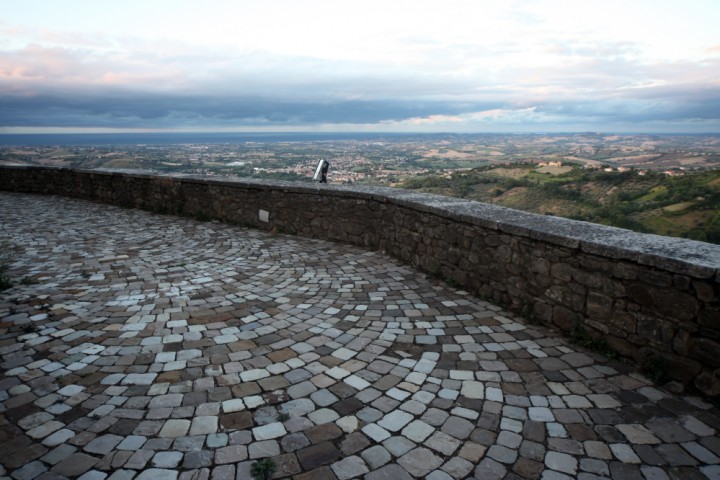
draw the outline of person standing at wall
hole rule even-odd
[[[329,163],[327,160],[323,160],[323,163],[321,169],[321,176],[320,183],[327,183],[327,175],[329,168]]]

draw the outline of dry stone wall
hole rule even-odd
[[[582,332],[590,338],[600,338],[621,355],[641,363],[650,360],[663,367],[670,378],[692,386],[709,395],[720,395],[720,246],[674,238],[634,233],[626,230],[513,210],[488,204],[392,189],[332,186],[121,171],[84,170],[38,167],[0,167],[0,190],[69,196],[161,213],[191,216],[201,220],[213,219],[249,227],[349,243],[386,252],[425,271],[537,321],[569,332]]]

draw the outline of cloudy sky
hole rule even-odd
[[[264,0],[122,0],[4,0],[0,9],[0,133],[34,132],[147,131],[286,131],[540,132],[567,131],[646,132],[720,132],[720,1],[716,0]]]

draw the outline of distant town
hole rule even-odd
[[[614,135],[592,134],[546,135],[516,134],[429,134],[415,135],[381,136],[374,138],[321,141],[312,140],[282,141],[199,144],[192,143],[85,146],[31,146],[17,145],[0,147],[0,164],[52,165],[85,168],[109,168],[136,169],[216,175],[230,175],[280,178],[310,182],[317,161],[323,157],[331,163],[329,183],[362,183],[394,185],[410,177],[431,173],[447,175],[476,168],[526,163],[536,164],[540,168],[557,168],[579,165],[583,168],[622,172],[630,170],[663,172],[668,175],[678,175],[685,172],[720,168],[720,136],[668,135]]]
[[[0,165],[48,165],[78,168],[131,169],[216,176],[233,176],[311,182],[318,160],[323,159],[330,161],[329,184],[381,185],[465,198],[547,215],[555,215],[652,233],[720,243],[720,135],[609,135],[588,133],[561,135],[502,134],[364,135],[353,138],[321,140],[298,136],[292,141],[249,141],[206,143],[195,142],[88,145],[0,146]]]

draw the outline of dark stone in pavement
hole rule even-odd
[[[216,387],[208,391],[208,402],[218,402],[231,399],[233,397],[232,393],[228,387]]]
[[[315,444],[334,439],[340,437],[343,432],[335,423],[327,423],[316,426],[309,429],[304,432],[311,443]]]
[[[395,464],[391,464],[367,474],[364,478],[364,480],[412,480],[413,477],[399,465]]]
[[[49,450],[40,444],[33,444],[28,447],[21,448],[10,455],[5,461],[5,466],[10,469],[17,468],[43,455]]]
[[[56,474],[52,472],[45,472],[34,479],[36,480],[67,480],[67,477]]]
[[[337,480],[336,476],[333,472],[330,467],[321,467],[314,470],[295,476],[293,480]]]
[[[708,437],[701,439],[699,443],[712,452],[718,456],[720,456],[720,437],[716,436]]]
[[[225,430],[243,430],[251,428],[253,425],[253,418],[251,413],[246,411],[239,412],[236,412],[220,415],[220,423]]]
[[[591,428],[586,425],[580,424],[568,424],[570,425],[565,425],[565,427],[573,439],[581,442],[589,440],[596,440],[597,436],[595,432]]]
[[[483,412],[483,404],[484,404],[483,400],[477,399],[472,399],[462,396],[458,397],[458,404],[463,407],[479,412]]]
[[[297,456],[304,470],[310,470],[332,462],[341,456],[341,452],[332,444],[329,442],[323,442],[298,451]]]
[[[328,388],[333,393],[338,397],[342,399],[350,397],[357,393],[357,389],[354,388],[343,382],[339,382]]]
[[[624,419],[618,413],[613,410],[607,409],[590,409],[586,411],[590,416],[594,424],[599,425],[613,425],[625,423]]]
[[[633,449],[645,464],[656,466],[662,465],[666,465],[667,461],[660,455],[657,452],[653,446],[649,445],[634,445]]]
[[[0,445],[0,457],[6,458],[16,452],[25,448],[32,443],[32,440],[28,437],[24,435],[19,435],[1,444]]]
[[[524,438],[536,442],[544,442],[546,437],[546,433],[545,424],[541,422],[531,421],[533,420],[528,420],[524,422],[522,434]]]
[[[346,416],[352,414],[356,411],[364,407],[364,404],[358,399],[354,397],[350,397],[335,403],[332,407],[341,417]]]
[[[674,417],[679,415],[688,414],[694,414],[697,408],[691,405],[685,401],[678,398],[663,398],[657,402],[658,406],[666,410]]]
[[[77,476],[81,475],[91,469],[98,461],[98,459],[92,456],[82,453],[75,453],[58,464],[51,469],[51,472],[68,477]]]
[[[563,383],[569,381],[569,379],[563,374],[557,371],[543,371],[543,373],[549,382],[558,382]]]
[[[497,430],[500,424],[500,416],[487,412],[483,412],[480,417],[477,423],[477,427],[484,429],[493,430],[493,431]]]
[[[111,426],[108,432],[112,434],[123,436],[131,435],[140,423],[140,420],[126,419],[120,419],[118,422]]]
[[[595,430],[599,435],[602,439],[608,443],[625,443],[625,437],[616,429],[608,425],[599,425],[595,427]]]
[[[257,382],[248,382],[235,385],[231,389],[234,397],[241,398],[247,396],[260,394],[261,390]]]
[[[672,480],[705,480],[706,476],[699,472],[696,468],[690,467],[675,467],[668,469],[667,473]]]
[[[528,372],[540,370],[538,366],[535,362],[531,360],[521,359],[509,359],[505,362],[511,370],[518,372]]]
[[[498,434],[493,431],[481,428],[474,430],[471,435],[470,439],[474,442],[482,445],[489,446],[495,443],[497,435]]]
[[[79,406],[77,406],[57,416],[57,420],[67,425],[68,425],[74,422],[78,419],[85,417],[91,411]]]
[[[640,407],[627,406],[622,408],[618,410],[619,416],[620,414],[626,423],[644,423],[652,418],[657,416],[656,412],[652,412],[649,408],[644,406]],[[661,411],[663,410],[656,407],[655,406],[655,410],[659,410]]]
[[[184,394],[182,402],[182,406],[196,406],[207,402],[207,393],[204,391],[199,391],[197,392],[188,392]]]
[[[642,474],[639,466],[635,465],[621,463],[621,462],[614,461],[609,464],[610,473],[610,477],[619,479],[628,480],[645,480],[645,478]]]
[[[382,377],[378,381],[374,382],[373,387],[379,390],[384,391],[388,390],[398,384],[402,379],[394,375],[389,374]]]
[[[663,444],[658,446],[656,450],[662,457],[666,459],[667,463],[672,466],[693,466],[698,464],[698,461],[693,457],[687,453],[687,451],[676,444]]]
[[[370,442],[365,436],[358,432],[354,432],[346,437],[341,444],[341,448],[344,455],[348,456],[353,454],[359,451],[364,449],[370,445]]]
[[[524,457],[520,457],[517,461],[513,467],[513,471],[523,478],[530,479],[539,479],[544,469],[544,464]]]
[[[26,405],[28,404],[13,408],[9,408],[4,412],[4,416],[11,422],[15,424],[21,419],[38,412],[43,411],[38,407],[32,404]]]

